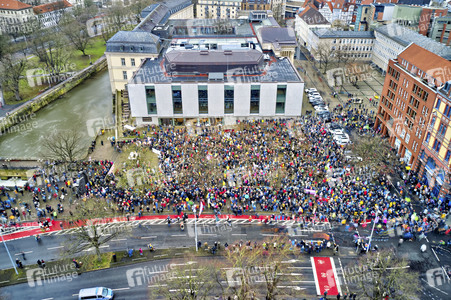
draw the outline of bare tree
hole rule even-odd
[[[67,255],[71,255],[78,254],[86,250],[93,248],[99,261],[101,260],[101,256],[100,247],[113,239],[131,232],[131,227],[125,222],[119,226],[111,227],[106,226],[111,222],[111,213],[106,204],[106,202],[105,202],[92,199],[79,203],[78,205],[69,219],[70,226],[73,226],[74,230],[69,239],[66,245]]]
[[[184,300],[211,299],[211,295],[217,286],[215,279],[219,273],[219,269],[216,264],[212,264],[212,260],[200,262],[195,262],[195,257],[191,257],[183,263],[179,264],[174,263],[169,265],[167,269],[167,273],[164,274],[164,281],[165,285],[159,285],[158,294],[163,296],[165,299]],[[159,278],[155,276],[155,281],[159,281]]]
[[[344,21],[337,19],[333,21],[331,25],[332,28],[336,28],[338,30],[342,30],[346,31],[349,30],[349,25],[344,22]]]
[[[24,58],[19,58],[14,61],[12,54],[7,54],[9,55],[5,55],[1,61],[0,72],[1,70],[0,78],[1,84],[5,89],[13,92],[15,96],[16,101],[21,101],[20,90],[20,80],[25,69],[27,65],[27,60]]]
[[[318,43],[317,47],[314,51],[314,57],[315,55],[320,64],[320,68],[322,68],[324,74],[327,70],[327,68],[333,59],[334,61],[334,56],[336,51],[335,47],[329,42],[322,42]]]
[[[82,52],[83,55],[86,56],[85,52],[90,42],[90,38],[86,24],[86,21],[83,21],[85,18],[78,20],[73,16],[69,15],[65,15],[61,20],[59,28],[63,34],[64,34],[74,47],[76,49]]]
[[[129,8],[131,13],[132,13],[135,18],[137,23],[140,23],[141,21],[141,12],[148,6],[156,2],[154,1],[156,0],[132,0]]]
[[[390,251],[380,251],[382,252],[370,253],[360,259],[353,275],[355,276],[356,287],[366,299],[374,300],[387,298],[399,300],[404,299],[415,299],[421,288],[417,273],[411,271],[407,261],[396,257],[394,253]]]
[[[48,158],[54,160],[65,162],[73,162],[80,158],[80,157],[84,152],[84,148],[80,141],[83,135],[76,129],[71,129],[73,130],[58,131],[50,135],[51,136],[44,137],[43,144],[44,151],[43,155]]]

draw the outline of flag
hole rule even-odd
[[[199,214],[199,218],[203,210],[204,206],[202,200],[200,203]]]

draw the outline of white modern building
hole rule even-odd
[[[416,44],[421,47],[429,51],[446,59],[451,60],[451,48],[444,45],[407,28],[392,22],[391,24],[386,25],[376,28],[374,32],[375,36],[375,41],[372,59],[373,63],[384,72],[387,70],[389,61],[391,59],[396,59],[398,55],[412,43]]]
[[[276,58],[268,53],[264,53],[255,37],[217,38],[176,38],[171,41],[171,45],[159,59],[147,59],[127,84],[132,117],[136,119],[137,125],[146,124],[165,124],[182,125],[189,121],[228,124],[233,124],[240,119],[258,119],[270,117],[292,117],[301,115],[304,83],[288,58]]]

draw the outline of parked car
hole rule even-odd
[[[335,142],[339,145],[346,145],[350,143],[350,141],[349,137],[345,135],[341,135],[337,134],[336,136],[335,134],[333,138]]]
[[[310,89],[305,89],[306,94],[307,93],[310,93],[317,92],[317,89],[315,88],[308,88]]]
[[[325,106],[314,106],[315,111],[320,112],[327,112],[330,110]]]
[[[344,134],[344,130],[341,128],[337,128],[333,129],[329,129],[329,132],[333,135],[342,135]]]
[[[317,116],[325,122],[331,122],[331,115],[329,111],[323,111],[321,112],[317,112]]]

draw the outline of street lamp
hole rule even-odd
[[[380,213],[379,208],[376,213],[376,214],[373,225],[368,245],[366,253],[367,252],[368,254],[369,249],[371,246],[372,237],[374,232],[375,226],[379,219],[378,217],[379,211]]]

